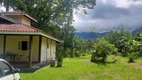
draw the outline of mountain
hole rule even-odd
[[[94,39],[105,36],[108,32],[101,33],[91,32],[76,32],[75,36],[76,34],[76,36],[81,37],[85,39]],[[132,32],[133,35],[137,33],[138,32],[142,32],[142,27],[139,28],[133,31]]]
[[[94,39],[105,36],[108,32],[102,33],[90,32],[78,32],[77,31],[76,36],[81,37],[85,39]]]
[[[142,32],[142,27],[141,27],[137,29],[132,32],[133,34],[133,35],[137,33],[138,32]]]

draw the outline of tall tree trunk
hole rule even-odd
[[[10,11],[9,10],[9,6],[6,7],[6,12]]]
[[[6,12],[10,11],[9,10],[10,2],[9,0],[6,0],[5,5],[6,3]]]

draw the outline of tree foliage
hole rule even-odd
[[[134,62],[134,61],[138,56],[140,54],[140,50],[138,46],[140,45],[140,42],[137,41],[140,41],[141,37],[140,38],[140,34],[137,34],[135,37],[136,40],[135,41],[130,31],[128,30],[129,31],[124,30],[124,26],[122,26],[116,31],[110,31],[106,37],[106,38],[110,43],[114,44],[117,49],[118,47],[118,52],[122,54],[121,55],[129,58],[129,62]]]
[[[71,26],[73,21],[73,13],[79,11],[77,10],[82,10],[83,12],[83,13],[87,14],[87,9],[93,9],[96,4],[96,0],[0,0],[1,5],[6,7],[6,11],[9,11],[10,7],[11,8],[14,10],[19,10],[24,11],[29,14],[33,16],[38,22],[36,23],[32,22],[32,26],[33,26],[42,30],[54,36],[63,40],[64,40],[64,44],[59,46],[64,48],[63,49],[59,54],[61,54],[63,56],[62,52],[63,54],[64,52],[64,56],[68,56],[68,53],[72,58],[74,49],[73,45],[73,43],[75,32],[75,30],[73,26]],[[63,59],[58,55],[57,55],[59,62]]]
[[[111,44],[106,40],[104,39],[106,38],[100,38],[102,39],[99,38],[95,40],[97,41],[94,42],[94,46],[95,50],[93,54],[92,52],[92,57],[91,61],[96,62],[106,63],[106,62],[108,55],[113,54],[117,54],[117,48],[114,48],[116,47],[112,44]]]
[[[83,39],[84,38],[79,37],[75,37],[73,41],[73,46],[74,48],[73,53],[75,57],[78,57],[86,55],[88,53],[89,53],[88,41]]]
[[[73,41],[75,33],[75,28],[72,26],[67,25],[67,26],[62,27],[61,30],[61,39],[64,40],[63,46],[65,50],[64,55],[66,58],[68,56],[73,57],[72,53],[73,55]]]
[[[118,41],[125,38],[125,39],[130,40],[132,39],[132,36],[130,31],[129,30],[125,30],[123,25],[119,26],[117,30],[112,30],[106,35],[106,39],[111,43],[114,44]]]

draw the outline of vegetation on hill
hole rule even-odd
[[[100,46],[94,47],[94,50],[98,50],[94,53],[93,52],[92,58],[98,57],[97,58],[97,59],[102,57],[103,55],[104,59],[107,59],[107,56],[111,54],[112,55],[120,55],[124,57],[128,57],[129,58],[128,62],[135,62],[135,59],[139,58],[137,57],[142,57],[140,56],[142,47],[141,44],[141,38],[138,38],[141,36],[139,36],[142,33],[138,33],[139,35],[133,36],[132,35],[130,31],[128,29],[127,31],[125,30],[123,25],[121,25],[118,29],[118,30],[113,31],[115,30],[113,30],[108,33],[104,38],[100,38],[98,42],[98,38],[96,41],[95,43],[94,41],[94,46],[98,45]],[[102,54],[102,56],[95,56],[98,54]],[[113,47],[107,46],[109,45],[113,45]]]

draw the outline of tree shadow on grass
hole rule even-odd
[[[110,62],[106,62],[106,64],[113,64],[117,62],[119,60],[114,60]]]
[[[32,69],[28,68],[30,69],[20,69],[20,72],[18,73],[33,73],[37,71],[39,69]]]
[[[113,61],[101,62],[102,61],[92,62],[98,64],[98,66],[102,65],[106,66],[108,64],[114,64],[119,60],[113,60]]]

